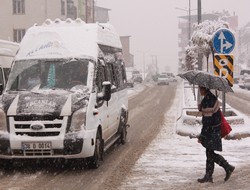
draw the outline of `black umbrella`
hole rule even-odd
[[[226,79],[212,74],[204,71],[197,71],[191,70],[182,74],[178,74],[180,77],[188,81],[189,83],[200,86],[225,92],[233,92],[232,88],[231,88]]]

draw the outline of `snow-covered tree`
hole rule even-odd
[[[222,28],[228,28],[228,24],[224,21],[223,20],[213,21],[207,20],[199,24],[194,24],[193,29],[193,33],[191,39],[191,44],[186,49],[186,57],[185,62],[186,60],[186,66],[188,70],[193,69],[195,64],[197,64],[198,54],[201,54],[206,57],[207,63],[208,65],[208,61],[210,53],[214,54],[214,52],[212,44],[212,40],[214,33],[218,30]],[[195,62],[194,58],[195,59],[197,60]],[[191,64],[193,67],[190,67]]]
[[[185,50],[186,55],[185,57],[186,69],[189,70],[193,70],[196,63],[197,63],[197,58],[196,60],[197,54],[195,51],[195,50],[194,46],[187,46]]]

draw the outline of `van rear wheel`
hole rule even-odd
[[[100,166],[101,162],[103,159],[103,155],[104,145],[103,141],[101,137],[101,134],[98,130],[95,143],[95,148],[94,155],[91,157],[87,159],[87,164],[89,168],[96,169]]]

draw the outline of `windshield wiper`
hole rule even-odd
[[[13,91],[27,91],[27,89],[8,89],[10,90],[6,90],[6,92]]]

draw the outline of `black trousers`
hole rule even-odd
[[[208,177],[212,177],[214,170],[214,163],[215,163],[222,167],[226,170],[229,166],[228,162],[224,159],[224,157],[220,155],[215,153],[214,150],[206,149],[206,158],[207,156],[206,165],[206,174]]]

